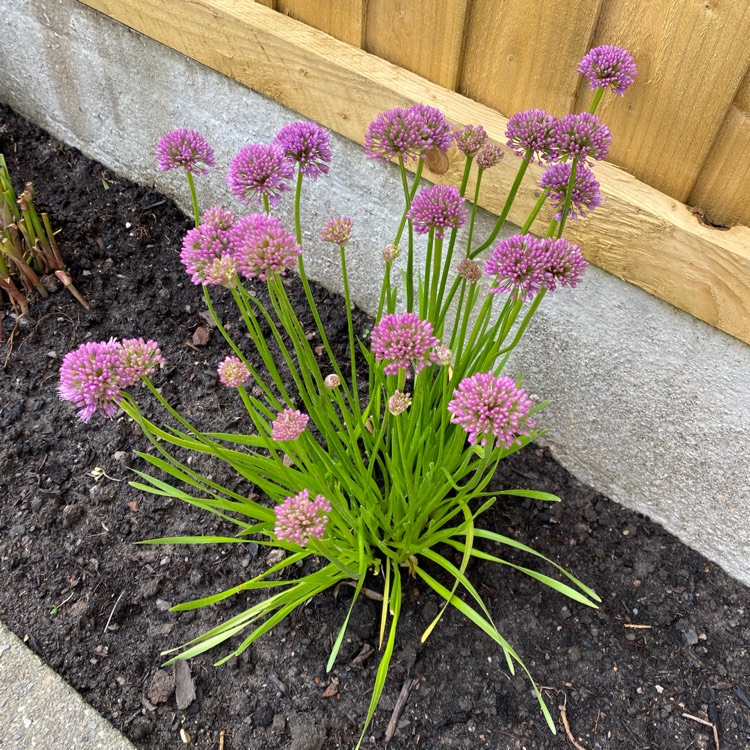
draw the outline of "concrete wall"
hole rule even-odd
[[[543,415],[552,452],[577,476],[624,505],[647,514],[742,581],[750,580],[750,347],[726,335],[594,267],[581,288],[547,298],[511,365],[523,371],[528,390],[554,403]],[[225,166],[242,145],[268,140],[281,125],[299,118],[288,109],[70,0],[31,0],[6,7],[0,19],[0,49],[4,61],[0,98],[65,142],[133,180],[154,185],[190,210],[182,177],[154,170],[154,147],[161,133],[179,126],[201,129],[214,146],[221,168],[199,183],[204,203],[221,203],[239,209],[224,184]],[[365,160],[360,146],[333,135],[334,169],[309,192],[303,205],[310,241],[305,263],[311,275],[334,289],[340,286],[337,260],[314,239],[321,225],[333,214],[349,214],[355,219],[357,240],[348,249],[355,300],[372,312],[378,291],[373,268],[379,268],[379,252],[392,236],[396,224],[389,207],[400,191],[395,168]],[[481,237],[493,217],[482,215]]]

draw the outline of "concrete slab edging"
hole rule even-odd
[[[133,745],[51,669],[47,666],[9,630],[0,622],[0,747],[44,750],[136,750]]]

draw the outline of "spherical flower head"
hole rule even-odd
[[[457,271],[459,275],[469,283],[472,284],[478,282],[482,275],[482,268],[477,262],[469,258],[463,258],[458,264]]]
[[[274,139],[274,144],[280,147],[286,156],[299,164],[300,173],[314,180],[322,174],[328,173],[329,169],[328,164],[332,158],[329,143],[329,132],[315,123],[311,122],[300,121],[287,124],[281,128]]]
[[[239,357],[231,355],[221,361],[217,368],[218,376],[221,384],[229,388],[238,388],[243,385],[250,377],[250,373],[247,367]]]
[[[193,283],[197,285],[219,285],[230,287],[236,283],[237,266],[231,239],[231,228],[233,224],[233,213],[231,223],[228,216],[219,215],[215,209],[210,209],[204,216],[204,223],[188,231],[183,240],[180,258]]]
[[[468,157],[472,157],[476,156],[488,141],[488,136],[484,128],[480,125],[467,125],[461,129],[453,132],[454,140],[456,147]]]
[[[301,253],[301,247],[297,244],[293,235],[286,230],[278,218],[264,214],[252,214],[238,220],[231,229],[231,242],[238,270],[244,276],[248,278],[257,277],[264,281],[276,274],[283,275],[297,264],[297,258]]]
[[[410,394],[396,390],[391,396],[388,401],[388,408],[390,413],[395,416],[400,415],[408,409],[412,402],[412,398]]]
[[[441,366],[449,366],[452,362],[453,354],[450,348],[443,345],[439,345],[434,348],[433,356],[434,354],[434,361]]]
[[[569,158],[577,158],[582,161],[601,160],[607,156],[608,150],[612,142],[612,138],[608,127],[594,114],[584,112],[576,114],[568,114],[558,121],[555,127],[553,151],[556,159],[563,160]]]
[[[433,185],[418,192],[414,198],[410,209],[407,215],[412,221],[414,231],[418,234],[426,234],[434,229],[436,237],[442,239],[446,229],[458,229],[463,225],[466,219],[466,212],[463,206],[464,201],[456,187],[448,185]]]
[[[121,344],[113,338],[106,342],[89,342],[66,354],[61,365],[59,390],[60,398],[73,402],[79,410],[78,417],[83,421],[89,421],[97,410],[109,418],[113,417],[121,400],[120,390],[122,383]]]
[[[468,377],[460,382],[447,408],[451,415],[451,422],[460,425],[467,432],[470,444],[474,445],[478,444],[492,448],[501,446],[507,449],[520,441],[520,436],[529,436],[535,425],[527,416],[532,404],[523,389],[517,387],[513,379],[506,376],[497,377],[491,371]]]
[[[231,162],[227,179],[230,189],[240,202],[249,205],[254,201],[259,205],[263,205],[263,199],[267,198],[271,206],[277,206],[283,192],[290,190],[289,182],[294,176],[293,163],[278,145],[251,144],[242,148]]]
[[[452,143],[452,130],[440,110],[419,103],[408,108],[397,108],[378,114],[377,118],[368,127],[365,137],[365,151],[368,158],[373,158],[386,162],[397,156],[405,160],[421,158],[426,152],[435,149],[446,151]]]
[[[272,435],[273,439],[279,442],[283,442],[295,440],[303,433],[307,426],[309,420],[309,416],[299,411],[288,408],[278,414],[272,425]]]
[[[153,340],[146,341],[142,338],[135,339],[122,339],[119,353],[120,361],[120,387],[127,387],[134,384],[141,378],[150,375],[164,359],[157,342]]]
[[[341,382],[340,377],[334,373],[330,373],[325,377],[324,382],[325,387],[332,390],[340,386]]]
[[[220,206],[213,206],[205,210],[202,219],[202,224],[212,225],[218,230],[226,231],[233,225],[237,218],[234,212],[227,210]]]
[[[479,169],[484,170],[494,167],[504,158],[504,153],[500,146],[488,142],[477,156],[476,163]]]
[[[389,244],[383,249],[382,254],[384,261],[388,263],[393,261],[400,256],[400,249],[397,245]]]
[[[556,142],[555,137],[557,118],[540,109],[529,109],[513,115],[509,120],[506,130],[507,145],[517,156],[531,160],[548,161],[553,157],[553,147]]]
[[[592,211],[602,203],[602,197],[599,189],[600,185],[593,173],[584,163],[578,163],[576,169],[575,179],[568,211],[568,216],[574,219],[585,216],[587,211]],[[549,191],[549,196],[556,204],[557,211],[555,218],[561,220],[572,167],[572,162],[559,162],[547,168],[540,181],[540,187]]]
[[[484,274],[495,278],[495,286],[488,291],[492,294],[508,292],[515,298],[519,296],[522,301],[529,300],[545,288],[546,249],[543,241],[529,235],[515,235],[500,242],[493,250],[490,258],[485,262]]]
[[[320,237],[321,241],[327,242],[341,246],[346,246],[351,238],[353,223],[352,219],[348,217],[335,217],[326,222],[321,232]]]
[[[385,360],[384,373],[391,375],[397,374],[401,369],[405,369],[407,378],[412,376],[408,368],[413,367],[416,375],[425,367],[431,365],[433,361],[432,348],[438,345],[439,341],[433,334],[432,326],[429,321],[421,321],[415,313],[385,314],[372,330],[371,337],[372,348],[377,360]]]
[[[314,501],[309,499],[309,490],[305,489],[295,496],[288,497],[279,505],[275,509],[276,521],[274,532],[278,540],[296,543],[302,547],[306,546],[311,538],[322,539],[331,509],[330,502],[321,495],[317,495]]]
[[[621,96],[633,82],[637,74],[636,66],[632,55],[625,49],[611,45],[605,45],[591,49],[579,64],[578,72],[589,79],[589,88],[593,90],[600,88],[607,88]]]
[[[544,270],[545,286],[550,292],[554,292],[558,285],[563,287],[574,288],[581,279],[588,266],[587,262],[583,257],[579,246],[571,243],[565,238],[554,239],[549,238],[544,241],[547,256]]]
[[[157,144],[157,156],[158,168],[163,171],[179,168],[194,174],[207,174],[209,168],[215,165],[214,151],[201,133],[195,130],[178,129],[164,134]]]

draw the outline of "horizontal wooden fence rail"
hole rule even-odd
[[[557,26],[536,28],[534,13],[541,13],[542,2],[509,3],[473,0],[469,17],[467,3],[459,0],[410,2],[390,0],[354,0],[332,4],[350,11],[326,16],[331,35],[285,15],[283,5],[304,19],[303,10],[330,3],[230,0],[81,0],[86,4],[361,144],[368,125],[381,110],[423,102],[440,108],[453,125],[483,124],[493,141],[502,144],[507,120],[498,110],[512,112],[527,106],[543,106],[554,112],[573,111],[587,91],[575,86],[575,67],[590,43],[622,42],[625,18],[611,35],[601,16],[608,4],[597,0],[569,0]],[[607,201],[585,222],[569,222],[565,235],[580,244],[587,258],[598,266],[750,344],[750,228],[739,225],[725,231],[704,225],[686,205],[610,163],[601,163],[596,171]],[[555,66],[552,91],[562,97],[551,106],[543,93],[535,102],[524,101],[525,79],[532,90],[538,77],[549,73],[520,72],[520,84],[508,70],[501,70],[495,89],[485,74],[471,72],[483,62],[460,41],[471,36],[477,8],[498,8],[509,7],[509,23],[517,25],[519,57],[559,40],[557,54],[565,60],[565,81]],[[749,140],[742,118],[748,101],[741,53],[730,68],[734,83],[717,95],[712,82],[702,84],[724,104],[690,99],[679,105],[691,108],[691,117],[706,119],[711,143],[723,132]],[[658,161],[658,149],[628,139],[621,148],[649,164],[657,158],[656,176],[679,181],[687,169],[676,161],[692,147],[684,131],[681,137],[668,129],[678,101],[675,94],[663,110],[655,106],[650,127],[665,133],[665,161]],[[441,79],[443,86],[360,48],[366,45],[392,55],[412,43],[436,44],[437,33],[453,34],[447,48],[449,61],[433,59],[426,74]],[[510,155],[483,177],[483,207],[498,213],[517,170],[517,159]],[[602,116],[612,126],[616,143],[623,137],[616,124],[622,119],[642,117],[647,101],[637,98],[629,103],[630,90],[623,99],[612,97]],[[721,180],[722,165],[743,158],[718,149],[705,176],[688,175],[691,190],[713,191]],[[536,183],[528,178],[509,220],[522,223],[536,200]],[[443,6],[443,26],[415,24],[414,7]],[[750,10],[730,17],[735,26],[727,31],[726,49],[736,54],[735,30],[750,23]],[[462,166],[458,152],[445,175],[426,175],[435,182],[455,181]],[[578,46],[568,44],[567,24],[580,23]],[[401,33],[407,21],[409,38],[395,44],[388,34]],[[480,102],[498,90],[508,101]],[[641,77],[650,76],[648,64],[639,59]],[[506,34],[504,17],[494,27],[497,34]],[[731,118],[722,122],[717,113],[724,105]],[[649,0],[650,6],[668,6],[661,0]],[[701,93],[690,89],[679,92],[687,97]],[[706,0],[700,8],[718,5],[712,0]],[[744,10],[750,3],[728,3]],[[455,86],[471,94],[471,98],[453,90]],[[550,218],[548,213],[540,218],[537,228]],[[674,48],[659,53],[670,58]],[[727,189],[741,195],[739,185]],[[398,11],[407,18],[392,18]],[[692,71],[695,60],[685,62]]]

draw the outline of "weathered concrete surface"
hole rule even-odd
[[[574,293],[562,292],[547,300],[511,366],[524,371],[528,388],[554,404],[543,416],[553,454],[577,475],[624,505],[647,514],[740,579],[750,584],[750,347],[595,268]],[[0,17],[0,46],[4,60],[0,98],[65,141],[133,180],[153,184],[188,208],[182,177],[154,171],[154,147],[161,133],[180,126],[200,129],[216,148],[218,164],[225,165],[243,144],[268,140],[278,127],[297,118],[297,114],[70,0],[37,0],[11,4]],[[376,306],[379,251],[392,235],[396,221],[388,207],[400,190],[392,166],[365,161],[359,146],[333,136],[334,167],[330,175],[313,186],[304,201],[308,244],[305,263],[309,273],[334,289],[340,287],[338,260],[314,238],[326,218],[343,212],[355,218],[357,239],[348,250],[354,299],[367,310]],[[199,182],[205,205],[215,201],[239,208],[227,192],[224,167]]]

